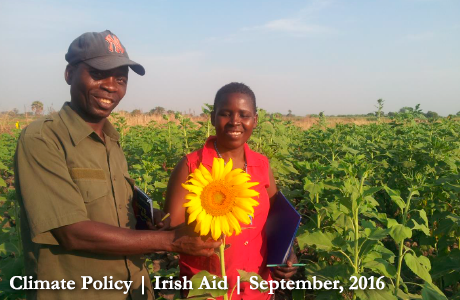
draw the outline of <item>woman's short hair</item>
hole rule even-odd
[[[224,95],[230,94],[233,93],[239,93],[247,95],[252,100],[253,104],[254,112],[257,113],[256,102],[256,98],[254,92],[246,85],[244,83],[232,82],[220,88],[216,94],[214,101],[214,110],[216,107],[217,102],[221,101]]]

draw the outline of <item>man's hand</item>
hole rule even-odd
[[[282,280],[283,279],[287,280],[291,278],[297,271],[297,269],[299,268],[291,266],[294,264],[299,262],[298,261],[297,257],[294,252],[293,248],[291,248],[291,252],[289,257],[286,262],[287,266],[288,267],[277,267],[271,268],[271,272],[272,278],[278,281]]]
[[[147,221],[146,224],[149,230],[157,230],[161,231],[170,229],[171,218],[169,216],[165,218],[166,214],[166,213],[161,210],[153,208],[153,220],[151,221]]]
[[[214,249],[220,246],[221,241],[215,241],[209,238],[205,241],[203,237],[198,236],[190,227],[184,224],[178,226],[174,231],[174,237],[171,243],[171,251],[185,254],[189,255],[210,257],[215,253]]]

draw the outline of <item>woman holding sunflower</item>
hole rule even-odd
[[[205,235],[209,234],[215,239],[219,238],[222,232],[226,234],[225,267],[230,291],[235,284],[239,270],[258,273],[265,280],[274,280],[288,279],[296,272],[296,268],[290,266],[298,260],[292,250],[287,263],[289,267],[276,267],[271,270],[266,267],[267,246],[264,228],[271,203],[275,198],[277,189],[273,175],[266,157],[251,150],[246,143],[257,124],[256,100],[253,91],[247,86],[241,83],[230,83],[221,88],[217,93],[214,102],[214,110],[211,114],[211,120],[217,135],[209,137],[203,148],[187,155],[178,163],[171,175],[167,189],[165,211],[171,213],[171,226],[176,226],[185,222],[188,213],[188,221],[195,221],[195,231]],[[190,277],[202,270],[206,270],[213,274],[221,275],[221,266],[217,255],[207,258],[181,255],[179,263],[180,267],[180,276]],[[248,284],[242,283],[239,295],[234,294],[233,299],[251,300],[256,299],[269,299],[270,295],[249,288]],[[185,181],[190,185],[182,185]],[[220,157],[224,160],[215,160]]]

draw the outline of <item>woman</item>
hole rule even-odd
[[[225,251],[225,261],[229,291],[235,286],[239,270],[258,273],[265,280],[278,280],[290,278],[297,270],[291,264],[298,261],[292,250],[288,262],[288,267],[283,268],[279,267],[274,268],[270,271],[266,266],[267,247],[264,227],[270,207],[270,203],[275,199],[277,189],[273,175],[266,157],[249,149],[246,143],[257,124],[257,115],[255,95],[249,87],[241,83],[231,83],[221,88],[217,93],[214,102],[214,110],[211,114],[211,121],[216,131],[216,136],[209,137],[203,148],[187,155],[178,163],[171,175],[167,190],[165,211],[171,213],[171,226],[176,226],[185,222],[186,210],[183,206],[187,192],[181,185],[186,181],[190,173],[202,163],[206,168],[211,169],[213,158],[218,157],[223,158],[226,164],[232,158],[234,168],[240,168],[251,175],[251,181],[260,183],[254,189],[260,193],[258,200],[259,205],[255,207],[254,217],[251,224],[242,226],[242,233],[236,236],[226,237],[226,244],[230,246]],[[190,277],[202,270],[206,270],[213,274],[220,275],[220,266],[218,256],[207,258],[181,255],[179,263],[181,276]],[[235,292],[232,299],[269,299],[270,295],[249,288],[248,284],[242,283],[239,296]]]

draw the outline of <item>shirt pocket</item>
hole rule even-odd
[[[70,169],[70,173],[73,180],[78,187],[85,203],[88,203],[103,197],[107,196],[108,192],[108,188],[107,183],[103,169],[76,168],[72,168],[74,169]]]

